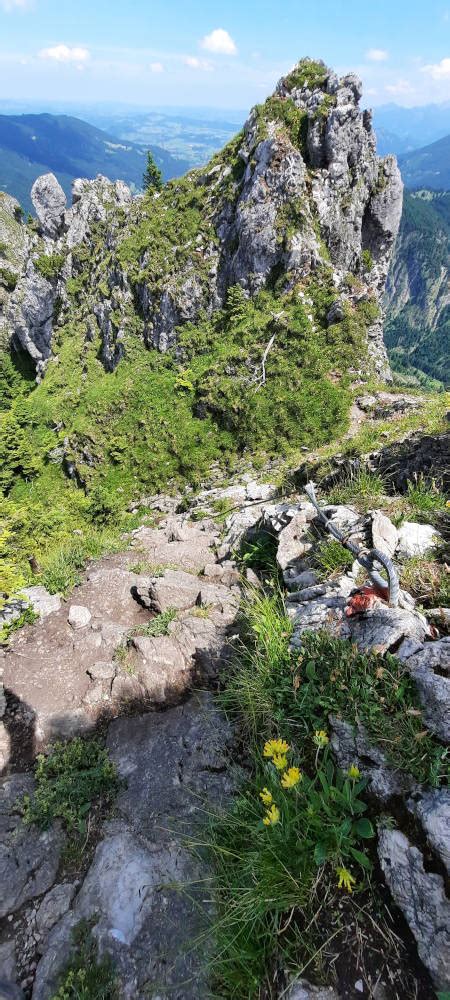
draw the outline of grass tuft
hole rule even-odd
[[[111,959],[107,956],[99,959],[97,945],[92,935],[92,925],[83,919],[73,931],[73,954],[62,975],[60,983],[56,993],[52,996],[51,1000],[119,1000],[118,984]]]

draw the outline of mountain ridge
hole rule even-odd
[[[137,188],[141,187],[145,164],[146,148],[132,142],[125,142],[90,124],[72,116],[44,114],[34,115],[0,115],[0,188],[18,199],[27,211],[33,211],[29,190],[37,176],[50,170],[55,173],[66,194],[70,194],[72,181],[81,175],[91,180],[98,174],[106,174],[112,180],[121,179]],[[187,163],[174,157],[161,147],[153,146],[152,151],[165,180],[182,173],[187,169]]]

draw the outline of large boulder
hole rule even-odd
[[[37,178],[31,190],[31,198],[44,236],[55,239],[61,234],[67,202],[66,196],[54,173],[48,173]]]

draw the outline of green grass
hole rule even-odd
[[[143,560],[139,560],[128,567],[130,572],[137,573],[135,574],[149,576],[153,578],[162,578],[167,570],[173,570],[177,569],[177,565],[174,563],[156,564],[144,559]]]
[[[82,572],[89,560],[99,558],[104,555],[123,549],[124,541],[118,531],[110,530],[97,530],[90,528],[83,532],[83,537],[77,537],[72,541],[64,542],[51,551],[48,558],[43,558],[40,579],[50,593],[59,593],[65,595],[76,585],[81,582]]]
[[[107,752],[97,740],[77,738],[65,743],[57,742],[52,745],[47,755],[38,755],[35,771],[36,788],[32,796],[25,796],[23,802],[23,816],[25,824],[35,824],[41,829],[47,829],[55,819],[61,819],[71,839],[80,840],[86,833],[88,815],[94,803],[100,800],[104,806],[111,803],[118,789],[118,780],[115,766],[109,759]]]
[[[315,550],[315,563],[321,578],[325,579],[333,574],[346,571],[352,567],[354,558],[348,550],[336,540],[331,539],[320,541]]]
[[[359,510],[364,511],[381,503],[386,495],[386,487],[383,478],[379,475],[362,469],[352,475],[348,476],[328,491],[327,496],[328,501],[333,504],[354,504]]]
[[[441,607],[446,608],[450,606],[450,572],[447,563],[424,557],[414,557],[405,561],[400,568],[400,578],[401,584],[424,608],[432,608]]]
[[[177,617],[177,609],[169,608],[159,614],[146,624],[133,628],[128,635],[138,635],[148,637],[157,637],[169,635],[169,626]]]
[[[420,515],[425,515],[446,509],[446,498],[436,485],[434,481],[431,482],[422,475],[416,477],[413,482],[409,481],[407,485],[406,499],[411,509],[416,513]]]
[[[0,484],[3,490],[0,513],[6,527],[5,556],[9,570],[3,590],[8,593],[31,580],[28,561],[31,554],[43,568],[45,585],[65,593],[78,579],[80,566],[96,552],[109,531],[112,545],[133,522],[126,507],[141,494],[203,483],[213,462],[221,465],[225,474],[249,448],[263,461],[301,444],[321,444],[346,427],[350,396],[346,378],[337,386],[327,378],[337,352],[351,364],[362,343],[364,319],[355,314],[337,327],[325,328],[329,294],[325,275],[309,292],[315,297],[318,327],[313,333],[304,305],[291,293],[282,299],[267,291],[248,302],[238,288],[230,291],[226,308],[195,326],[186,325],[180,335],[180,349],[186,356],[190,373],[189,387],[176,389],[181,369],[175,357],[147,350],[135,332],[124,336],[126,354],[114,372],[105,372],[98,358],[99,339],[86,342],[84,325],[74,322],[58,332],[55,347],[59,360],[49,365],[43,382],[36,386],[5,357],[0,373],[6,408],[0,411]],[[282,304],[286,313],[268,362],[266,386],[258,392],[249,381],[249,369],[258,369],[262,352],[274,330],[274,314]],[[216,514],[225,517],[229,506],[221,505]],[[73,531],[82,532],[82,542],[74,538]],[[69,480],[66,468],[74,470]]]
[[[89,922],[82,920],[73,931],[73,953],[60,978],[60,982],[56,993],[52,996],[51,1000],[119,1000],[118,984],[111,959],[107,956],[99,960],[97,945],[92,935],[92,926]]]
[[[56,278],[61,270],[65,259],[63,254],[53,253],[51,254],[40,254],[34,261],[34,265],[35,267],[43,277],[50,281]]]

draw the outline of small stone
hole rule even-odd
[[[360,979],[355,982],[354,987],[355,985],[355,990],[361,993],[365,990],[364,989],[363,981]]]
[[[397,530],[388,517],[380,511],[375,511],[372,517],[372,534],[373,546],[389,557],[392,558],[396,550],[398,542],[398,534]]]
[[[92,666],[88,668],[87,672],[92,679],[96,681],[108,681],[112,680],[116,673],[116,664],[112,661],[96,661]]]
[[[88,608],[80,605],[71,605],[69,610],[68,619],[69,624],[75,629],[86,627],[91,622],[91,613]]]
[[[428,552],[433,549],[442,538],[439,532],[432,526],[428,524],[420,524],[412,522],[404,521],[398,532],[398,553],[399,557],[404,559],[423,556]]]

